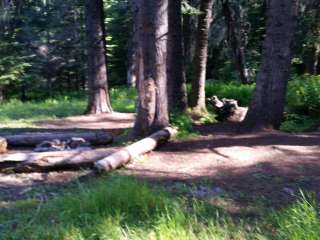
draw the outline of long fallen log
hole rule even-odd
[[[68,151],[46,152],[37,153],[37,152],[5,154],[0,156],[0,171],[8,171],[20,173],[21,172],[46,172],[51,170],[70,169],[80,169],[84,167],[92,167],[93,163],[115,152],[118,148],[100,148],[102,149],[88,150],[74,150]]]
[[[143,154],[151,151],[161,144],[166,142],[178,132],[175,129],[170,127],[167,127],[153,134],[148,137],[121,149],[106,157],[98,161],[94,164],[95,168],[100,172],[106,171],[110,171],[120,167],[126,164],[131,160]]]
[[[5,153],[7,150],[7,142],[5,138],[1,137],[0,138],[0,154]]]
[[[10,135],[3,135],[1,136],[7,140],[9,146],[16,147],[34,147],[39,144],[45,141],[51,141],[55,139],[58,139],[62,141],[66,141],[72,138],[82,138],[93,145],[103,145],[110,144],[113,140],[113,136],[105,131],[92,131],[90,132],[27,132],[22,134]]]

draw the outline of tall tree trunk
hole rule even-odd
[[[316,75],[318,74],[319,65],[320,51],[320,44],[315,44],[314,62],[313,65],[313,74]]]
[[[254,130],[271,129],[275,129],[279,128],[282,120],[287,86],[290,71],[292,52],[292,45],[294,36],[297,11],[296,0],[269,0],[267,4],[267,15],[266,38],[264,42],[261,68],[257,76],[257,83],[253,98],[250,105],[247,115],[244,121],[244,126],[247,130],[249,128]]]
[[[222,10],[227,28],[227,41],[230,48],[231,54],[232,59],[234,63],[239,74],[240,81],[244,84],[249,84],[250,82],[248,71],[246,67],[245,56],[245,49],[242,38],[241,33],[241,17],[240,0],[231,0],[232,2],[228,0],[222,0]]]
[[[4,86],[2,85],[0,85],[0,103],[5,99],[4,94]]]
[[[88,44],[88,79],[89,95],[88,104],[87,108],[86,113],[93,114],[104,113],[108,113],[112,112],[112,109],[109,96],[107,82],[106,52],[105,35],[104,15],[103,0],[85,0],[86,19],[86,23]]]
[[[168,60],[167,64],[168,92],[168,104],[170,111],[174,111],[174,110],[182,112],[186,111],[187,107],[187,95],[185,73],[184,68],[182,28],[181,0],[169,0],[168,15],[169,22],[168,27],[169,30],[168,35]]]
[[[138,43],[138,0],[129,0],[130,7],[131,11],[131,22],[132,26],[131,28],[132,30],[131,35],[129,41],[128,52],[128,56],[127,77],[127,83],[129,87],[136,87],[137,84],[138,74]]]
[[[195,54],[193,62],[193,71],[192,88],[190,105],[196,112],[200,113],[206,111],[205,96],[205,88],[206,72],[208,49],[208,38],[210,25],[212,21],[212,11],[214,0],[201,0],[200,5],[200,9],[201,13],[198,20],[198,28],[197,33]]]
[[[196,21],[195,21],[197,16],[193,16],[193,15],[189,13],[183,15],[183,27],[182,25],[183,31],[183,40],[184,56],[184,60],[185,66],[191,65],[193,59],[195,46],[195,39]],[[195,8],[197,7],[197,3],[195,3],[199,1],[191,0],[186,0],[188,4]]]
[[[137,114],[134,129],[134,136],[145,136],[168,125],[167,92],[167,78],[166,74],[167,46],[168,22],[168,0],[159,0],[155,1],[145,0],[139,0],[139,29],[139,75],[138,88],[139,94]]]

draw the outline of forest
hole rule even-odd
[[[61,239],[70,240],[93,239],[156,239],[160,240],[235,239],[318,240],[320,232],[320,0],[46,0],[0,0],[0,239]]]

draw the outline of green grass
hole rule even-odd
[[[32,123],[36,121],[54,119],[82,114],[86,107],[86,94],[83,92],[72,94],[68,96],[61,96],[54,99],[48,99],[40,102],[32,101],[23,103],[14,99],[6,103],[0,104],[0,119],[1,127],[15,128],[22,127],[32,127]],[[293,77],[289,84],[287,97],[286,114],[281,129],[288,132],[300,132],[313,129],[319,123],[320,95],[320,76],[303,75],[299,77]],[[216,95],[221,98],[233,98],[238,100],[240,106],[248,106],[255,85],[245,85],[235,82],[212,81],[208,80],[206,84],[206,96]],[[116,112],[134,112],[137,96],[136,90],[123,87],[118,87],[110,90],[113,108]],[[173,125],[178,127],[181,132],[179,138],[187,138],[192,135],[191,124],[190,117],[173,114],[171,118]],[[201,118],[199,123],[209,123],[214,122],[215,118],[212,110],[208,105],[209,113]],[[190,85],[187,90],[190,91]]]
[[[34,121],[48,120],[60,118],[77,115],[81,115],[85,111],[87,98],[83,92],[79,94],[72,94],[69,96],[61,96],[54,99],[49,99],[39,102],[34,101],[24,102],[14,99],[0,105],[0,122],[2,127],[30,127]],[[123,112],[135,112],[135,107],[136,93],[135,89],[117,88],[117,89],[110,89],[111,99],[114,111]]]
[[[23,239],[57,239],[75,240],[90,239],[101,240],[106,239],[110,240],[133,239],[185,240],[234,239],[242,240],[253,239],[286,239],[290,240],[317,239],[320,233],[319,211],[317,202],[304,197],[294,205],[280,212],[276,212],[255,219],[239,218],[234,218],[221,208],[203,201],[175,196],[169,193],[165,189],[147,184],[129,177],[111,176],[85,184],[81,184],[72,192],[66,193],[48,202],[44,203],[38,200],[27,200],[9,204],[0,211],[0,239],[6,240]]]

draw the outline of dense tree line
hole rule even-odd
[[[63,93],[88,89],[88,104],[87,113],[112,112],[108,91],[108,86],[127,84],[138,89],[137,118],[135,129],[137,135],[144,135],[169,124],[169,112],[185,112],[188,106],[197,114],[206,113],[205,79],[214,79],[218,81],[238,81],[244,84],[256,83],[256,90],[246,119],[244,123],[249,126],[278,128],[282,118],[286,88],[290,74],[319,74],[320,68],[320,11],[319,0],[303,0],[298,3],[294,0],[251,0],[247,1],[235,0],[163,0],[159,1],[123,0],[66,1],[56,0],[1,0],[0,98],[17,96],[24,100],[51,96]],[[191,95],[187,96],[187,82],[191,83]]]

